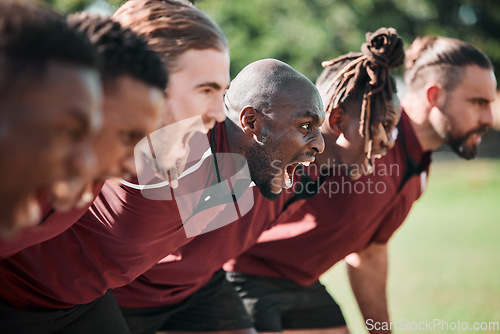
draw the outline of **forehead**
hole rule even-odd
[[[73,116],[87,121],[97,114],[96,111],[102,100],[102,93],[100,79],[97,70],[59,62],[49,62],[43,74],[37,82],[33,82],[24,86],[24,92],[20,92],[22,98],[17,94],[13,94],[13,101],[11,104],[29,113],[31,121],[52,120],[56,120],[61,117],[66,116]]]
[[[229,84],[230,77],[229,74],[229,65],[230,63],[228,51],[221,51],[214,49],[205,49],[201,50],[191,49],[181,54],[176,60],[175,67],[170,71],[168,87],[174,89],[176,85],[183,84],[194,87],[204,83],[217,83],[225,90]]]
[[[163,110],[164,94],[162,90],[156,87],[150,86],[141,81],[126,75],[120,77],[112,82],[113,87],[105,95],[104,114],[106,119],[110,120],[112,119],[115,125],[140,126],[145,122],[152,123],[157,123]]]
[[[324,120],[325,116],[322,99],[316,88],[311,84],[310,86],[305,84],[296,89],[292,89],[280,99],[281,104],[283,105],[286,112],[289,120],[308,118],[321,124]]]
[[[497,82],[494,73],[492,69],[487,69],[474,65],[465,66],[464,74],[460,83],[455,89],[455,92],[465,98],[477,98],[493,101],[496,95],[496,88]]]

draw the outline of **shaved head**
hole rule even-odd
[[[313,83],[303,75],[285,63],[274,59],[264,59],[252,63],[243,69],[231,83],[224,99],[226,110],[226,125],[228,129],[228,141],[235,150],[246,158],[252,180],[257,186],[263,196],[269,199],[275,199],[283,189],[290,188],[293,182],[293,174],[299,163],[313,161],[316,154],[323,152],[324,144],[319,129],[325,118],[321,96]]]
[[[232,81],[230,87],[225,96],[225,101],[227,116],[236,123],[241,110],[246,106],[251,106],[260,112],[265,113],[270,113],[273,107],[289,105],[295,101],[294,96],[308,96],[312,103],[320,103],[322,107],[322,99],[314,85],[308,78],[285,63],[275,59],[264,59],[252,63],[245,67]]]

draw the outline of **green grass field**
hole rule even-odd
[[[396,233],[390,243],[390,264],[388,288],[389,302],[392,321],[431,322],[437,319],[447,322],[468,322],[471,327],[474,322],[500,322],[500,160],[479,159],[469,162],[460,160],[435,162],[432,167],[427,190],[413,208],[405,224]],[[367,333],[347,280],[344,263],[340,263],[323,276],[322,281],[341,305],[352,334]],[[393,333],[500,333],[499,329],[474,331],[470,327],[468,331],[450,330],[397,330]]]

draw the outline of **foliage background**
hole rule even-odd
[[[228,37],[231,49],[231,73],[233,77],[239,70],[252,61],[268,57],[277,58],[286,62],[314,80],[321,71],[321,61],[330,59],[350,51],[357,51],[365,39],[364,34],[383,26],[396,28],[408,46],[416,36],[428,34],[441,35],[458,38],[473,44],[488,54],[493,61],[498,74],[500,67],[500,1],[494,0],[297,0],[194,0],[196,5],[207,12],[221,27]],[[93,0],[43,0],[66,14],[91,7],[106,8],[111,12],[124,1],[120,0],[98,1],[96,5]],[[112,5],[107,8],[104,4]]]

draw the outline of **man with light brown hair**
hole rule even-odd
[[[207,133],[217,122],[224,121],[223,95],[229,84],[229,48],[225,35],[215,23],[202,11],[188,1],[182,0],[130,0],[122,5],[113,15],[113,19],[128,27],[147,40],[150,47],[162,55],[169,74],[169,81],[166,91],[166,108],[163,116],[162,129],[158,131],[161,141],[157,147],[163,146],[162,169],[168,170],[168,176],[175,182],[184,169],[183,153],[188,150],[187,143],[194,133],[199,132]],[[140,173],[138,182],[143,185]],[[125,183],[129,186],[134,187],[132,183]]]

